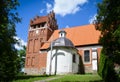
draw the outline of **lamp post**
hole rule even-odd
[[[52,54],[53,46],[53,42],[57,43],[61,43],[59,42],[51,41],[50,50],[51,51],[50,54],[50,66],[49,71],[49,75],[51,75],[52,65]],[[57,70],[55,66],[55,76],[56,74],[56,70]],[[56,59],[55,62],[57,62]],[[57,56],[56,54],[56,56],[55,59]],[[55,63],[55,65],[56,65],[56,64]]]
[[[50,51],[51,51],[50,58],[50,66],[49,71],[49,75],[51,75],[51,71],[52,63],[52,51],[53,47],[52,44],[53,44],[51,40]]]
[[[51,43],[50,48],[50,58],[49,71],[49,75],[51,75],[52,67],[52,56],[53,52],[52,54],[53,48],[53,42],[57,43],[61,43],[60,42],[52,41],[48,42],[50,41],[41,41],[44,43]],[[55,73],[54,73],[56,76],[56,70],[57,70],[55,66]],[[55,60],[55,63],[57,62],[56,58]],[[54,57],[57,58],[57,55]],[[56,65],[57,64],[55,64],[55,65]]]

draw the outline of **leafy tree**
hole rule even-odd
[[[16,43],[16,39],[15,41],[14,36],[16,36],[15,30],[15,26],[17,26],[14,24],[20,22],[20,18],[18,18],[18,13],[16,12],[15,11],[17,7],[19,4],[17,0],[0,0],[0,81],[3,82],[7,80],[8,81],[13,80],[16,75],[18,71],[17,66],[17,57],[18,59],[16,48],[15,50],[14,44]]]
[[[23,46],[23,49],[18,50],[18,56],[19,66],[18,66],[20,69],[20,73],[22,70],[23,67],[24,69],[25,61],[26,50],[26,46]]]
[[[119,56],[120,58],[120,7],[119,3],[120,5],[120,0],[103,0],[103,2],[99,4],[98,5],[98,12],[96,24],[96,29],[101,31],[100,43],[103,45],[103,50],[106,55],[113,58],[114,60],[115,63],[120,64],[120,61],[118,61],[119,59],[118,60],[114,59],[115,58]]]
[[[100,31],[101,31],[100,41],[99,39],[100,45],[101,43],[103,47],[102,54],[106,55],[102,57],[104,61],[100,61],[100,63],[103,62],[106,64],[102,64],[103,66],[102,65],[103,70],[100,72],[103,74],[101,74],[104,80],[105,80],[109,79],[109,75],[112,74],[113,76],[117,76],[116,75],[114,71],[114,65],[115,63],[120,65],[120,60],[119,62],[120,58],[120,0],[103,0],[101,4],[100,2],[98,5],[98,15],[96,16],[97,20],[95,21],[96,29]],[[110,77],[114,79],[116,78],[112,77]],[[101,64],[100,67],[101,68]]]
[[[110,60],[108,56],[105,55],[103,51],[101,51],[100,58],[99,69],[98,74],[102,77],[105,82],[117,82],[117,76],[114,70],[114,66],[112,60]]]

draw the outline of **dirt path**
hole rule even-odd
[[[62,76],[57,76],[59,77],[53,77],[42,80],[36,81],[33,82],[46,82],[56,79],[64,77]]]

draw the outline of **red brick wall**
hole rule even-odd
[[[58,29],[57,24],[55,20],[55,16],[54,12],[50,12],[52,13],[48,14],[48,16],[43,17],[39,17],[39,16],[34,19],[36,20],[32,20],[30,23],[30,26],[28,36],[28,41],[26,53],[25,68],[27,73],[30,74],[32,74],[29,72],[33,71],[34,74],[38,72],[40,72],[38,71],[46,67],[46,63],[47,53],[40,53],[40,49],[43,44],[44,44],[43,41],[47,41],[51,36],[54,31],[54,30]],[[40,27],[43,22],[45,22],[45,25],[49,26],[49,28],[41,28],[44,26]],[[50,28],[53,30],[48,29]]]
[[[90,63],[84,63],[84,59],[83,61],[84,55],[84,49],[82,49],[78,50],[78,54],[79,53],[81,57],[85,68],[85,72],[92,72],[92,48],[89,48],[90,52]],[[97,48],[98,61],[99,64],[100,55],[101,49],[102,48]]]
[[[44,29],[39,29],[38,31],[40,32],[36,33],[36,30],[29,31],[28,39],[27,50],[26,55],[25,68],[28,74],[31,74],[30,72],[32,68],[32,71],[34,71],[34,69],[35,67],[35,70],[36,71],[39,72],[41,68],[42,69],[44,67],[46,67],[46,60],[47,56],[46,58],[47,54],[45,53],[43,54],[39,52],[40,50],[41,45],[42,47],[43,42],[41,41],[45,40],[43,41],[47,40],[47,35],[46,37],[47,33],[46,31],[48,30]],[[29,67],[29,71],[27,71],[28,69]],[[37,73],[35,72],[33,73]]]

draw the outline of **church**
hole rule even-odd
[[[99,41],[100,33],[98,30],[96,30],[94,25],[92,24],[81,26],[69,27],[71,28],[58,29],[57,21],[55,18],[55,14],[52,10],[47,16],[36,16],[34,19],[30,20],[30,22],[28,34],[28,41],[26,53],[25,68],[25,73],[29,75],[41,75],[45,74],[52,75],[72,74],[79,73],[77,74],[86,73],[92,73],[97,72],[98,68],[99,58],[100,58],[100,54],[102,47],[98,42]]]

